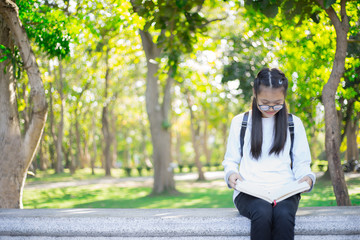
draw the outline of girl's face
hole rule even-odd
[[[267,118],[274,116],[278,111],[280,111],[283,106],[285,102],[285,97],[283,91],[285,90],[281,87],[282,88],[273,88],[262,86],[260,86],[259,92],[257,96],[256,95],[257,105],[258,109],[262,112],[262,117]],[[255,92],[254,95],[255,97]]]

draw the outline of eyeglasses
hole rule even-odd
[[[266,105],[259,105],[257,106],[261,109],[259,110],[266,111],[270,110],[271,107],[274,111],[278,111],[282,109],[283,108],[283,104],[281,105],[276,105],[272,106]]]

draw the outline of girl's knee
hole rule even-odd
[[[295,215],[296,213],[291,210],[292,209],[284,208],[278,208],[277,210],[275,206],[274,213],[274,220],[275,224],[287,225],[291,226],[295,225]]]
[[[266,203],[267,204],[259,204],[255,207],[253,209],[251,213],[251,219],[255,221],[270,222],[272,221],[272,207],[271,205]]]

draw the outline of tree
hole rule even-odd
[[[341,77],[343,76],[345,68],[345,62],[347,47],[347,36],[349,29],[349,18],[346,13],[346,0],[341,0],[340,19],[332,6],[326,6],[322,0],[318,0],[318,4],[325,10],[336,30],[337,42],[335,57],[331,74],[329,80],[325,85],[322,92],[322,99],[325,109],[325,125],[326,131],[325,144],[327,157],[329,165],[330,174],[338,206],[339,205],[351,205],[349,196],[344,176],[342,169],[339,151],[340,147],[340,132],[335,103],[335,97]]]
[[[185,88],[185,93],[184,93],[187,103],[188,108],[190,113],[190,125],[192,140],[192,144],[194,149],[195,155],[195,164],[198,170],[198,180],[200,181],[204,181],[205,179],[204,173],[202,169],[202,164],[200,161],[200,146],[201,148],[200,141],[200,122],[195,116],[193,108],[197,106],[194,105],[193,99],[194,97],[187,88],[186,90]]]
[[[346,167],[346,171],[353,171],[356,164],[359,159],[359,154],[357,140],[357,135],[359,127],[360,111],[359,112],[360,102],[360,77],[359,79],[360,69],[359,52],[352,52],[348,50],[348,55],[346,66],[346,71],[344,75],[344,80],[340,89],[339,96],[340,96],[339,100],[340,106],[339,114],[344,126],[341,136],[341,141],[343,141],[346,135],[346,155],[347,161],[345,165]]]
[[[350,36],[348,40],[348,45],[346,63],[345,65],[346,69],[343,80],[340,85],[338,94],[339,98],[340,109],[339,112],[344,126],[341,137],[341,143],[346,138],[346,157],[347,161],[345,165],[346,167],[345,171],[353,171],[359,159],[359,153],[357,140],[357,136],[359,127],[360,111],[360,59],[359,61],[360,53],[360,46],[359,42],[360,36],[360,18],[357,23],[353,24],[350,30]],[[354,19],[356,15],[359,19],[360,11],[355,8],[355,12],[350,10]]]
[[[36,59],[26,32],[19,18],[19,10],[16,4],[9,0],[0,0],[0,42],[3,52],[8,54],[0,64],[0,140],[0,208],[22,208],[22,193],[27,173],[28,168],[32,161],[44,128],[47,114],[47,106],[45,97],[45,93]],[[11,38],[13,38],[21,56],[24,68],[26,70],[31,88],[31,95],[33,100],[32,113],[29,126],[23,137],[21,135],[18,114],[13,71],[16,71],[11,64],[12,54],[15,48]]]
[[[193,51],[193,45],[197,42],[198,34],[205,33],[207,24],[220,19],[208,20],[202,16],[201,11],[204,5],[204,0],[190,1],[150,1],[132,0],[131,2],[135,13],[145,19],[145,23],[140,32],[141,38],[147,61],[148,72],[146,78],[147,85],[146,92],[146,107],[149,120],[153,147],[154,171],[154,180],[153,193],[156,194],[166,192],[176,192],[171,165],[170,142],[170,123],[169,116],[171,104],[171,89],[176,75],[179,62],[183,53]],[[161,60],[165,60],[167,67],[165,67],[167,75],[162,79],[158,77],[158,72],[161,68]],[[160,99],[159,89],[161,85],[163,87],[162,98],[162,103]],[[151,32],[154,32],[157,36],[155,42]],[[213,2],[209,3],[215,6],[217,5]],[[159,79],[163,83],[159,86]]]
[[[164,90],[162,103],[159,102],[158,78],[156,75],[159,69],[158,64],[154,61],[160,57],[161,49],[159,49],[153,41],[150,33],[140,30],[141,39],[143,43],[143,47],[146,55],[148,72],[146,79],[147,84],[145,96],[146,98],[146,107],[149,120],[153,146],[154,176],[154,180],[153,193],[156,194],[167,192],[171,193],[176,192],[175,187],[175,182],[173,178],[173,173],[170,167],[171,159],[170,135],[169,112],[171,104],[170,96],[172,95],[170,91],[173,83],[173,79],[170,73],[166,79],[166,84]]]

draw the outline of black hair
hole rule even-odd
[[[260,86],[263,86],[273,88],[283,88],[283,92],[285,97],[287,92],[288,84],[288,80],[283,72],[278,69],[274,68],[270,69],[268,68],[264,68],[258,73],[253,86],[254,91],[255,95],[253,98],[252,107],[252,119],[251,142],[251,154],[253,158],[257,159],[261,156],[262,148],[263,133],[262,128],[262,114],[258,107],[256,98],[260,91]],[[277,156],[283,149],[287,138],[288,120],[288,114],[285,102],[283,108],[275,114],[274,141],[272,147],[269,154],[275,153]]]

